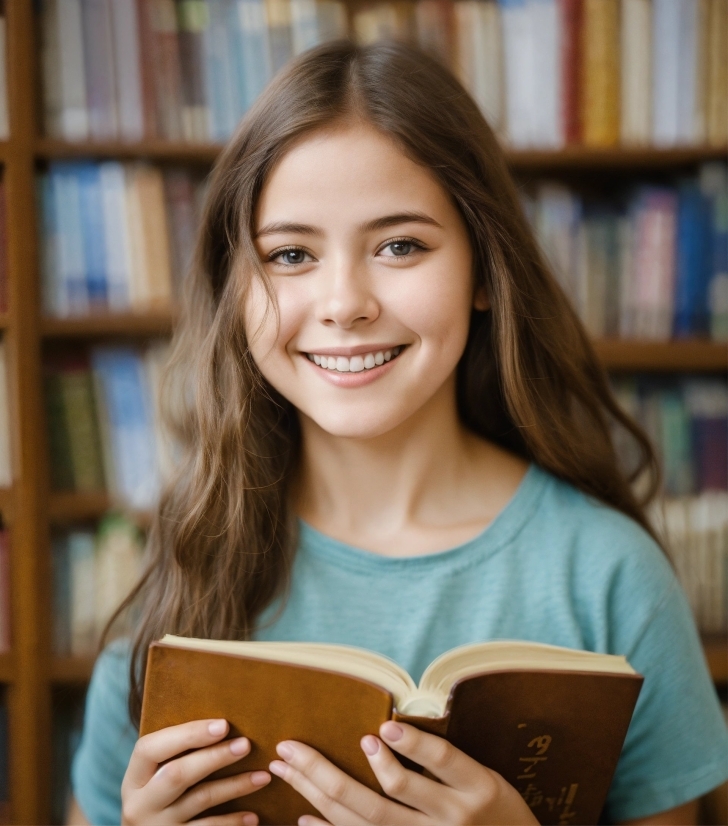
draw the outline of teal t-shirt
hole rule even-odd
[[[257,639],[335,642],[360,646],[388,655],[405,667],[416,681],[434,657],[460,644],[495,639],[522,639],[605,653],[622,654],[645,679],[609,794],[603,819],[610,823],[654,814],[700,796],[728,778],[728,734],[687,601],[662,551],[636,523],[532,465],[509,504],[481,534],[463,545],[439,553],[405,558],[390,558],[348,546],[302,523],[290,591],[284,605],[271,605],[262,618]],[[92,824],[120,823],[120,786],[137,736],[127,713],[129,656],[124,642],[116,642],[98,660],[88,692],[83,737],[72,768],[73,790],[79,805]]]

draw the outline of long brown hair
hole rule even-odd
[[[361,48],[345,41],[323,45],[299,57],[280,73],[248,113],[213,169],[192,267],[187,277],[182,318],[175,336],[166,397],[174,400],[171,423],[182,450],[179,472],[163,494],[148,537],[148,565],[140,581],[119,612],[131,608],[136,618],[132,649],[130,715],[138,726],[148,643],[166,633],[222,639],[249,639],[262,610],[286,590],[296,538],[289,500],[289,482],[298,460],[299,436],[296,410],[264,380],[249,352],[242,316],[246,279],[264,276],[252,241],[254,208],[267,176],[294,140],[343,119],[362,119],[392,138],[408,156],[432,171],[455,202],[466,223],[473,249],[476,286],[484,287],[492,309],[473,313],[468,342],[458,368],[457,395],[461,418],[475,433],[502,445],[625,514],[651,533],[642,508],[617,460],[611,437],[615,427],[634,442],[639,460],[634,470],[651,480],[646,500],[653,496],[658,480],[656,461],[646,436],[618,407],[584,329],[547,266],[526,221],[500,147],[473,100],[449,72],[431,58],[398,43],[381,43]]]

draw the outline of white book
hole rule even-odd
[[[0,339],[0,488],[9,487],[12,483],[12,463],[10,437],[9,402],[7,376],[7,362],[5,341]]]
[[[92,533],[84,531],[72,531],[68,537],[68,555],[70,570],[70,653],[74,656],[82,656],[92,653],[96,642],[95,602],[95,541]]]
[[[58,0],[50,5],[48,12],[50,16],[49,24],[57,27],[58,32],[57,36],[59,65],[51,70],[59,72],[60,111],[58,136],[70,140],[86,140],[89,135],[89,117],[85,73],[85,64],[81,0]]]
[[[621,139],[623,143],[633,145],[647,145],[651,140],[652,103],[652,11],[651,0],[622,0],[621,18]]]
[[[677,144],[680,132],[679,127],[680,109],[679,105],[680,73],[682,67],[681,54],[681,36],[682,10],[683,0],[653,0],[653,34],[652,38],[653,50],[652,75],[653,81],[653,140],[655,144],[665,146]]]
[[[89,305],[80,203],[79,180],[72,165],[60,164],[51,168],[57,241],[58,262],[56,269],[60,282],[59,292],[62,297],[60,308],[63,314],[83,315],[89,312]]]
[[[6,19],[4,15],[0,17],[0,140],[7,140],[9,136],[8,102],[7,95],[7,34]]]
[[[561,18],[556,0],[529,0],[527,5],[532,33],[532,42],[535,46],[530,64],[533,75],[530,87],[533,96],[531,106],[531,142],[535,147],[556,148],[564,144],[563,127],[561,113],[563,96],[561,86],[562,77],[561,64]]]
[[[100,164],[99,171],[105,239],[107,301],[110,312],[121,312],[130,308],[130,296],[131,275],[130,244],[125,197],[125,183],[124,168],[120,162],[108,161]]]
[[[680,36],[677,60],[679,66],[678,85],[677,144],[691,144],[695,142],[696,111],[698,103],[697,88],[698,71],[697,73],[699,21],[699,0],[680,0]]]
[[[96,560],[95,617],[96,632],[98,636],[114,612],[136,583],[140,572],[141,548],[139,533],[133,524],[121,516],[109,516],[104,519],[100,526],[97,536]]]
[[[531,17],[527,0],[500,0],[503,40],[505,96],[506,100],[507,136],[509,144],[515,148],[527,148],[533,144],[532,127],[534,93],[533,88],[533,66],[535,47],[532,36]]]
[[[111,6],[112,18],[113,51],[116,100],[120,138],[130,141],[140,141],[144,136],[143,107],[139,29],[136,0],[112,0]]]

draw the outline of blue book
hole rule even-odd
[[[79,190],[79,200],[86,268],[86,280],[89,308],[104,308],[108,307],[106,267],[106,253],[103,203],[98,163],[89,162],[78,165],[77,171]]]
[[[49,171],[55,219],[54,223],[57,231],[57,265],[55,269],[60,281],[59,291],[63,296],[62,305],[66,314],[84,314],[88,312],[89,302],[86,275],[85,253],[82,228],[79,185],[76,163],[59,162],[51,165]]]
[[[695,181],[682,183],[679,189],[676,246],[676,269],[675,302],[673,333],[675,337],[686,337],[707,332],[709,320],[708,301],[708,288],[711,272],[710,204]]]
[[[241,62],[239,70],[243,78],[245,94],[243,99],[245,111],[251,107],[268,82],[272,74],[271,67],[271,59],[268,38],[265,0],[237,0],[238,21],[241,33],[241,47],[238,58]]]
[[[224,142],[231,136],[237,121],[237,113],[241,106],[233,100],[236,87],[234,78],[233,61],[230,51],[232,44],[229,39],[228,29],[231,15],[230,10],[231,0],[214,0],[208,4],[209,14],[209,26],[204,32],[203,38],[205,61],[205,74],[207,82],[207,97],[210,108],[210,136],[215,141]]]
[[[131,508],[142,510],[152,507],[158,495],[159,480],[152,404],[141,358],[132,347],[96,347],[91,350],[92,367],[100,390],[102,414],[105,423],[114,472],[114,489]]]

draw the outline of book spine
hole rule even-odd
[[[7,249],[7,213],[6,190],[4,179],[0,178],[0,313],[6,313],[9,307],[8,296],[8,272]]]
[[[582,117],[583,121],[583,142],[589,146],[613,146],[618,143],[620,128],[619,68],[620,64],[619,47],[619,8],[617,0],[584,0],[584,73]]]
[[[9,136],[8,102],[7,95],[7,28],[4,2],[0,10],[0,140],[7,140]]]
[[[202,0],[181,0],[177,5],[179,32],[179,44],[182,88],[183,116],[183,131],[187,140],[203,142],[210,140],[209,111],[206,91],[204,45],[204,33],[209,25],[209,13],[207,3]]]
[[[117,137],[117,115],[115,103],[115,87],[111,23],[111,11],[108,0],[83,0],[82,4],[86,86],[89,117],[89,130],[91,138],[99,140],[108,140]]]
[[[533,53],[529,9],[525,0],[499,0],[502,25],[504,57],[504,82],[506,94],[506,110],[508,141],[515,148],[527,148],[532,142],[530,123],[532,108],[532,94],[531,90],[532,78],[531,62]]]
[[[86,287],[89,309],[106,309],[107,302],[106,256],[103,205],[98,164],[90,162],[81,164],[77,168],[80,225],[83,241]]]
[[[67,537],[63,536],[56,536],[52,542],[52,552],[54,616],[53,635],[53,653],[58,656],[69,656],[71,652],[71,630],[70,626],[71,600],[71,585],[70,564]]]
[[[152,0],[136,0],[136,5],[139,46],[140,50],[140,70],[144,128],[145,138],[163,137],[163,128],[157,114],[155,80],[155,66],[154,62],[155,38],[151,22],[152,11],[150,7]]]
[[[85,59],[83,39],[82,10],[81,0],[62,0],[56,7],[55,23],[58,27],[59,69],[59,83],[61,104],[59,136],[69,140],[86,140],[89,134],[89,117],[85,76]]]
[[[93,534],[85,531],[74,531],[68,535],[68,546],[70,577],[70,651],[72,656],[82,656],[90,654],[93,650],[96,642],[95,611],[95,546]]]
[[[637,145],[646,145],[650,142],[652,103],[651,94],[652,8],[650,0],[622,0],[621,19],[621,139],[624,144]]]
[[[9,652],[12,646],[11,607],[11,575],[10,542],[9,532],[3,528],[0,532],[0,651]],[[0,799],[3,799],[1,793]]]
[[[708,143],[723,147],[728,139],[728,4],[723,0],[710,0],[708,29],[709,35],[708,52],[707,135]]]
[[[59,163],[51,166],[50,173],[53,183],[55,222],[57,228],[58,272],[64,297],[63,306],[68,308],[68,313],[82,315],[88,313],[89,301],[86,273],[79,187],[79,165],[72,163]]]
[[[679,77],[680,67],[680,19],[681,3],[674,0],[653,0],[653,64],[652,68],[653,88],[653,142],[660,147],[677,144],[679,133],[679,109],[678,105],[680,81]]]
[[[118,132],[120,137],[129,141],[141,141],[144,136],[144,110],[138,12],[136,0],[111,0],[112,27],[115,92],[118,110]]]
[[[147,299],[149,304],[164,307],[170,307],[172,295],[171,257],[169,247],[169,233],[167,225],[162,172],[158,168],[144,165],[139,168],[136,178],[139,200],[144,206],[142,228],[144,236],[144,250],[146,255],[145,270],[147,278]]]
[[[239,24],[242,35],[242,41],[243,75],[245,79],[245,93],[244,108],[249,108],[267,83],[271,76],[271,58],[267,32],[265,0],[238,0],[237,7]]]
[[[290,0],[265,0],[266,18],[267,22],[272,74],[276,74],[285,64],[293,54],[292,47],[291,18]]]
[[[562,126],[565,142],[571,144],[579,144],[582,138],[581,107],[582,93],[581,89],[582,77],[583,20],[584,0],[560,0],[561,23],[562,29],[561,70],[562,102],[561,112]]]
[[[108,308],[114,312],[126,311],[130,306],[130,276],[129,243],[125,198],[125,184],[123,167],[119,162],[109,161],[100,164],[98,168],[99,183],[101,196],[105,258],[105,267]]]

